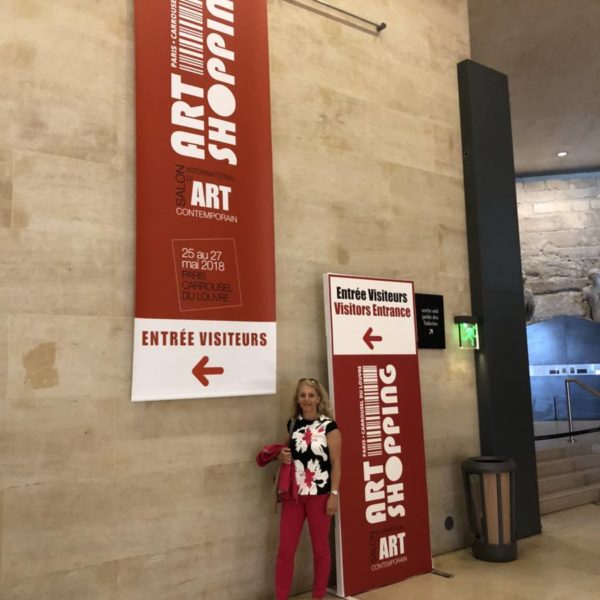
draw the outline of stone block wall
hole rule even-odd
[[[260,600],[271,598],[278,523],[272,509],[272,470],[258,470],[253,458],[263,443],[281,439],[294,383],[300,375],[327,379],[321,274],[330,271],[415,280],[417,292],[444,294],[446,323],[470,310],[456,67],[469,54],[466,0],[344,1],[344,7],[389,24],[381,36],[370,35],[308,2],[268,1],[270,40],[277,260],[278,392],[275,396],[131,404],[130,393],[134,283],[135,202],[133,1],[3,0],[0,4],[0,58],[4,69],[0,94],[0,534],[0,597],[7,600],[199,600]],[[437,553],[464,545],[466,526],[459,462],[479,451],[473,356],[459,351],[449,324],[446,351],[421,351],[420,362],[433,550]],[[297,591],[310,587],[310,559],[305,539],[298,558]],[[447,514],[455,517],[456,527],[448,532],[443,526]]]
[[[516,183],[523,270],[527,278],[526,285],[534,292],[536,307],[533,321],[537,321],[560,315],[589,316],[589,306],[582,301],[581,289],[589,283],[587,275],[591,268],[600,268],[600,172],[568,175],[518,178]]]

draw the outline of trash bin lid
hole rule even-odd
[[[485,456],[481,456],[477,457],[470,457],[463,462],[463,469],[471,472],[480,473],[498,473],[515,471],[517,467],[513,459],[507,457]]]

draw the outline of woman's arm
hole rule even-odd
[[[285,464],[289,464],[292,462],[291,451],[289,447],[290,443],[290,436],[288,432],[284,443],[286,447],[281,450],[277,456],[277,460],[281,463]]]
[[[341,478],[341,449],[342,439],[340,431],[336,429],[327,434],[327,441],[329,450],[329,454],[331,462],[331,491],[339,491],[339,487]],[[330,494],[327,503],[326,510],[328,515],[332,515],[336,513],[338,509],[338,496],[335,494]]]

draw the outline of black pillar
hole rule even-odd
[[[508,80],[505,75],[466,59],[458,65],[459,88],[472,310],[479,320],[480,350],[475,352],[481,451],[483,455],[507,456],[515,460],[517,466],[516,489],[517,537],[522,538],[541,532],[535,453],[522,280],[508,86]]]

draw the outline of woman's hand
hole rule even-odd
[[[292,462],[291,451],[289,448],[283,448],[278,455],[277,458],[278,461],[283,464],[289,464]]]
[[[326,506],[326,514],[330,516],[334,515],[337,512],[338,508],[338,496],[336,495],[330,494],[327,501]]]

